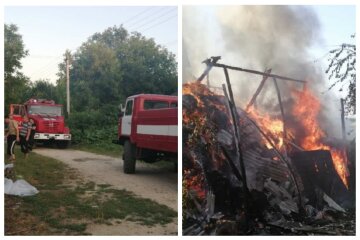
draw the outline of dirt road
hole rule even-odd
[[[149,164],[137,162],[136,170],[136,174],[124,174],[122,168],[123,162],[120,158],[116,158],[75,150],[63,150],[39,148],[33,151],[38,154],[57,159],[65,163],[70,167],[78,170],[84,180],[88,181],[92,181],[98,184],[109,184],[118,189],[125,189],[134,193],[139,196],[151,199],[157,202],[168,206],[177,211],[177,174],[168,169],[162,168]],[[101,226],[97,225],[89,226],[87,230],[94,235],[154,235],[173,234],[177,232],[177,218],[175,221],[165,226],[148,227],[125,221],[122,223],[111,226]]]

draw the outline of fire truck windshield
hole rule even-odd
[[[62,114],[62,108],[59,106],[53,106],[35,105],[31,105],[33,106],[29,106],[28,113],[33,115],[35,114],[53,116],[61,116]]]

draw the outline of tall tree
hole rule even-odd
[[[124,45],[117,49],[117,54],[124,70],[123,75],[123,80],[122,84],[124,87],[123,92],[125,96],[142,93],[167,94],[173,94],[177,92],[177,63],[175,60],[175,55],[171,53],[166,49],[155,43],[153,39],[147,39],[139,33],[133,33],[129,38],[126,45]]]
[[[68,117],[68,122],[76,141],[92,141],[102,139],[108,141],[116,131],[116,126],[118,107],[128,96],[140,93],[172,94],[177,92],[177,64],[175,60],[175,56],[162,46],[157,45],[153,39],[146,38],[139,33],[129,33],[123,26],[107,28],[103,33],[95,33],[72,54],[72,61],[70,71],[71,113]],[[66,104],[66,66],[62,62],[59,67],[57,86],[61,103]]]
[[[26,93],[26,99],[32,98],[41,99],[50,99],[56,101],[54,102],[58,102],[58,99],[56,87],[55,85],[49,82],[49,80],[45,79],[40,79],[30,84],[30,87]]]
[[[343,87],[347,85],[348,86],[346,99],[346,107],[347,113],[351,113],[355,114],[356,108],[356,45],[352,44],[344,44],[339,47],[330,51],[329,65],[327,69],[326,68],[326,73],[329,74],[329,79],[332,83],[329,89],[340,85],[339,91],[344,91]],[[355,34],[350,37],[355,38]]]
[[[6,112],[10,103],[19,103],[25,100],[24,94],[28,88],[29,79],[23,74],[19,71],[22,67],[21,63],[21,59],[27,56],[29,52],[25,48],[22,37],[18,32],[18,27],[13,24],[5,24],[4,29],[4,71],[5,93],[5,110]]]
[[[125,28],[121,27],[111,27],[100,33],[95,33],[85,42],[81,46],[73,55],[73,59],[70,74],[70,84],[72,100],[72,107],[74,111],[82,111],[108,109],[104,106],[110,105],[114,108],[128,96],[140,93],[173,94],[177,92],[177,65],[174,54],[170,53],[167,49],[155,43],[153,39],[147,39],[139,33],[129,33]],[[65,65],[60,63],[59,79],[57,85],[63,87],[65,76]]]
[[[105,104],[115,104],[119,99],[120,92],[119,91],[119,84],[121,81],[121,67],[113,50],[102,43],[96,42],[97,43],[83,44],[80,49],[80,52],[74,54],[74,59],[70,76],[71,82],[72,104],[76,110],[81,111],[89,109],[100,109]]]

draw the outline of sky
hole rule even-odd
[[[58,64],[63,61],[63,54],[67,48],[73,52],[92,35],[97,32],[102,32],[109,27],[118,26],[122,25],[130,32],[137,31],[148,38],[154,38],[155,42],[165,47],[171,52],[177,55],[178,36],[177,21],[177,7],[173,6],[168,7],[164,6],[133,7],[111,6],[68,6],[43,7],[41,6],[10,6],[4,8],[4,22],[7,24],[16,24],[19,28],[18,32],[22,35],[25,48],[29,51],[29,55],[21,61],[23,66],[22,72],[33,81],[41,79],[47,79],[55,84],[57,78]]]
[[[350,36],[355,33],[356,25],[356,10],[355,6],[347,5],[349,6],[341,5],[336,6],[312,6],[320,20],[322,33],[324,42],[322,46],[317,46],[313,49],[314,55],[319,54],[315,57],[321,57],[321,54],[325,54],[328,50],[333,49],[335,45],[338,45],[344,43],[350,43],[355,44],[355,39]]]

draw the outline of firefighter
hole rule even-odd
[[[19,134],[20,136],[20,140],[21,152],[23,152],[26,160],[28,157],[29,148],[28,147],[28,142],[30,137],[31,129],[31,124],[27,116],[26,115],[23,117],[23,121],[21,127],[22,127]]]
[[[7,154],[10,156],[8,160],[15,161],[15,154],[14,150],[16,142],[19,142],[19,130],[17,121],[13,119],[13,115],[11,114],[10,113],[8,117],[6,117],[5,121],[8,126],[8,130],[6,135],[7,139]]]
[[[32,151],[34,144],[34,137],[36,129],[36,125],[33,119],[29,119],[29,120],[31,124],[31,128],[30,137],[28,143],[28,148],[31,152]]]

